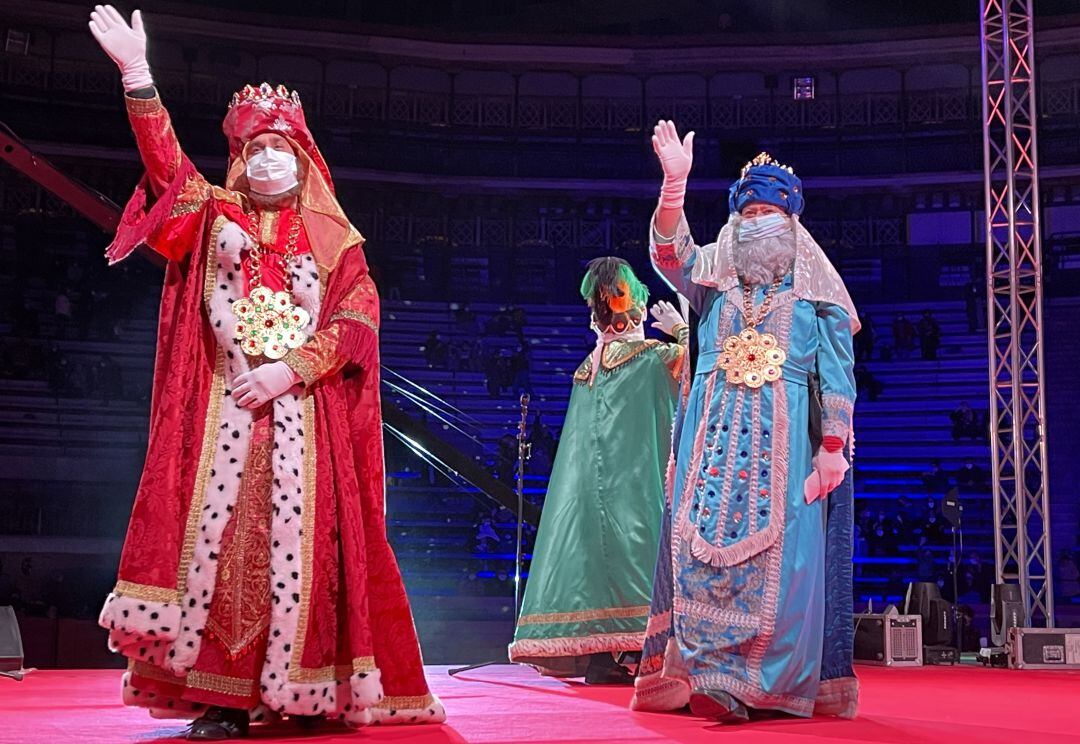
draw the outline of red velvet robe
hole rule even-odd
[[[354,724],[440,722],[446,714],[426,685],[417,638],[399,569],[386,537],[378,346],[379,303],[362,251],[362,237],[347,223],[323,180],[299,199],[304,231],[294,272],[294,297],[306,297],[318,326],[308,341],[285,358],[304,383],[254,414],[237,408],[228,394],[231,377],[251,365],[230,341],[228,302],[244,291],[244,267],[216,250],[216,236],[226,218],[243,224],[251,205],[243,193],[209,185],[183,154],[159,98],[125,100],[147,173],[128,205],[108,256],[118,262],[143,242],[168,259],[161,305],[147,456],[120,562],[118,581],[101,614],[100,623],[110,630],[110,646],[131,660],[124,688],[125,703],[147,707],[157,716],[191,716],[209,704],[257,709],[261,703],[278,714],[339,716]],[[240,537],[266,560],[234,561]],[[246,573],[241,582],[230,572],[238,565]],[[243,636],[226,629],[232,616]],[[309,179],[316,170],[304,157]]]

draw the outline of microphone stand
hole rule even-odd
[[[955,499],[955,506],[951,505],[947,517],[950,523],[952,536],[952,573],[953,595],[952,612],[953,616],[957,658],[959,660],[963,638],[960,620],[958,582],[958,574],[963,547],[962,528],[962,520],[963,506],[958,489],[953,489],[953,492],[946,494],[943,500],[943,505],[951,499]]]
[[[516,480],[517,514],[514,583],[514,614],[515,628],[520,613],[521,603],[523,551],[522,546],[524,522],[523,512],[524,498],[523,494],[525,461],[531,456],[531,444],[526,441],[526,431],[527,414],[530,397],[529,393],[523,393],[520,398],[521,415],[517,437],[517,467]],[[461,673],[492,665],[505,664],[509,661],[499,660],[478,663],[448,670],[448,674],[453,677]]]

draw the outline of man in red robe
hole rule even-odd
[[[112,649],[130,658],[122,699],[164,717],[196,717],[188,738],[220,739],[244,736],[250,721],[272,716],[341,718],[352,724],[442,722],[446,714],[428,689],[407,597],[385,530],[378,346],[379,302],[362,250],[363,238],[348,221],[335,197],[329,171],[307,127],[298,95],[278,86],[247,87],[234,96],[223,126],[231,155],[224,188],[208,183],[183,153],[150,76],[142,21],[137,10],[130,25],[110,6],[97,6],[89,27],[122,72],[128,116],[147,172],[128,204],[107,256],[117,263],[143,243],[168,259],[161,306],[147,457],[120,562],[119,578],[100,615]]]

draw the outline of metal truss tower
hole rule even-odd
[[[1044,384],[1041,241],[1036,126],[1037,119],[1032,0],[980,0],[983,124],[990,421],[993,468],[993,497],[996,581],[1020,584],[1030,625],[1053,627],[1054,615]]]

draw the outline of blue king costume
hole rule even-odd
[[[812,460],[823,437],[851,452],[854,398],[852,338],[860,327],[853,304],[837,272],[799,220],[803,207],[802,184],[792,171],[763,153],[748,164],[729,192],[731,218],[714,243],[697,246],[683,217],[674,237],[662,237],[652,228],[651,259],[659,274],[688,299],[700,318],[696,367],[686,407],[677,415],[673,437],[675,468],[669,483],[649,623],[632,705],[635,710],[678,710],[700,696],[720,695],[751,709],[780,711],[799,716],[822,714],[854,717],[859,688],[852,669],[852,473],[824,500],[806,501],[803,487],[813,468]],[[788,213],[796,253],[792,269],[770,286],[743,286],[735,267],[738,212],[751,203],[773,204]]]

